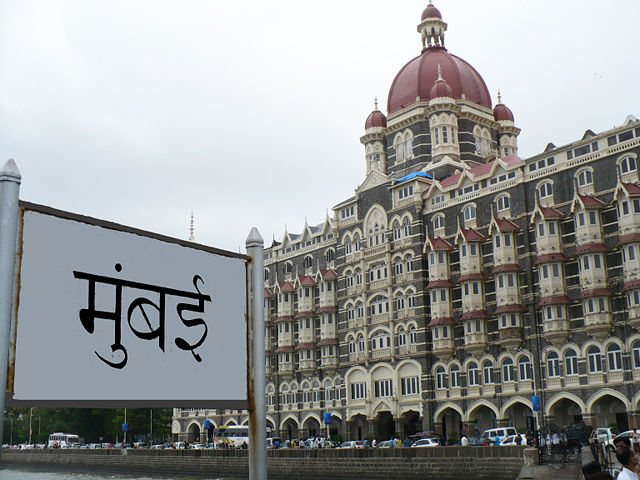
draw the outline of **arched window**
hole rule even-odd
[[[617,371],[622,370],[621,349],[619,345],[613,343],[608,345],[607,349],[608,371]]]
[[[444,228],[444,219],[445,219],[444,215],[440,214],[435,216],[432,221],[433,222],[433,226],[434,232],[436,231]]]
[[[347,237],[345,237],[345,242],[344,246],[345,250],[345,255],[349,255],[352,253],[353,247],[350,239],[347,235]]]
[[[493,370],[494,366],[492,361],[488,360],[486,360],[483,364],[482,368],[483,372],[483,380],[484,384],[492,384],[494,383],[493,376]]]
[[[407,138],[405,141],[405,158],[409,159],[413,158],[413,143],[412,138]]]
[[[519,379],[522,381],[531,380],[532,375],[530,359],[526,356],[521,356],[519,360]]]
[[[382,296],[378,296],[373,299],[370,305],[370,310],[369,315],[377,315],[389,312],[389,303],[387,298]]]
[[[446,373],[444,367],[441,366],[437,368],[436,373],[436,380],[437,384],[436,385],[437,389],[445,389],[446,387]]]
[[[450,371],[451,384],[451,388],[455,388],[460,387],[460,370],[459,366],[454,364],[451,368]]]
[[[376,350],[390,347],[390,338],[388,333],[383,331],[377,331],[371,338],[371,342],[372,350]]]
[[[569,349],[565,352],[564,359],[565,375],[578,375],[578,358],[576,353],[573,349]]]
[[[293,266],[291,262],[286,262],[283,268],[284,273],[287,274],[291,273],[293,268]]]
[[[503,378],[503,382],[511,382],[515,381],[513,370],[513,360],[509,358],[507,358],[503,361],[502,368]]]
[[[393,238],[394,242],[401,239],[401,232],[400,225],[398,221],[394,221],[392,225]]]
[[[353,337],[352,336],[349,340],[348,347],[350,355],[351,354],[355,354],[356,352],[356,343]]]
[[[620,173],[623,174],[629,173],[637,170],[637,164],[636,159],[630,156],[622,159],[619,164]]]
[[[468,376],[468,382],[469,386],[478,386],[480,383],[479,370],[478,366],[475,362],[471,362],[468,366],[467,372]]]
[[[410,255],[409,255],[405,258],[406,270],[408,272],[412,272],[413,270],[413,257]]]
[[[333,262],[335,258],[335,251],[332,249],[330,249],[325,252],[325,259],[327,263]]]
[[[396,163],[399,163],[405,160],[405,143],[403,139],[401,134],[397,134],[395,141],[396,155]]]
[[[365,343],[364,336],[360,335],[359,337],[358,335],[358,351],[360,352],[364,352],[365,350]]]
[[[581,170],[580,170],[577,175],[577,181],[579,187],[583,187],[594,184],[593,183],[593,174],[591,170],[592,169],[586,168]]]
[[[636,368],[640,368],[640,340],[635,340],[632,345],[632,349],[633,367]]]
[[[406,238],[410,237],[410,223],[408,219],[406,217],[405,219],[402,226],[403,236]]]
[[[270,278],[270,273],[268,269],[265,269],[264,272],[264,280],[268,282]]]
[[[405,302],[404,297],[402,294],[398,294],[395,298],[395,307],[396,311],[403,311],[405,307]]]
[[[354,236],[353,241],[353,251],[355,252],[359,252],[360,250],[360,236],[357,232]]]
[[[559,364],[559,355],[555,352],[550,352],[547,356],[547,377],[560,377]]]
[[[502,195],[496,199],[496,203],[497,209],[498,211],[502,211],[509,210],[510,206],[510,199],[508,195]]]
[[[418,343],[417,334],[417,329],[414,327],[416,326],[411,325],[408,330],[409,332],[409,340],[411,344],[416,344]]]
[[[310,256],[308,256],[304,258],[303,263],[303,268],[307,269],[312,267],[313,265],[313,258]]]
[[[467,221],[475,220],[476,218],[476,209],[475,205],[469,205],[464,208],[463,212],[464,216],[464,220]]]
[[[600,349],[596,346],[591,346],[588,351],[587,358],[588,356],[588,365],[590,373],[598,373],[602,372],[602,362],[601,353]]]
[[[552,182],[549,181],[541,183],[538,187],[538,192],[541,199],[547,198],[553,196],[553,186]]]
[[[400,329],[399,329],[397,337],[397,342],[399,346],[403,346],[407,344],[406,334],[404,329],[402,328]]]

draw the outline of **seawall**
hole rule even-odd
[[[310,480],[332,478],[360,480],[367,479],[427,479],[438,480],[479,479],[512,480],[517,477],[523,465],[523,447],[509,446],[505,447],[456,447],[434,448],[362,449],[278,450],[268,451],[268,479],[297,480]],[[47,449],[43,450],[3,450],[0,459],[0,465],[103,472],[201,476],[206,477],[230,476],[235,477],[248,477],[248,463],[247,450],[127,450],[125,455],[122,450],[69,450]]]

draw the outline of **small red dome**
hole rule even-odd
[[[430,99],[445,97],[449,98],[453,98],[453,92],[451,88],[448,84],[444,79],[438,79],[434,84],[430,92]]]
[[[428,18],[438,18],[442,20],[442,16],[440,12],[434,5],[431,4],[430,3],[422,13],[421,20],[423,21]]]
[[[505,104],[500,103],[495,106],[493,111],[494,119],[497,121],[509,121],[514,122],[514,117],[512,112]]]
[[[370,115],[367,118],[365,124],[365,130],[371,128],[375,127],[379,127],[386,128],[387,124],[387,120],[384,114],[380,111],[376,109],[376,110],[372,111]]]

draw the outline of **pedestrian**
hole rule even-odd
[[[369,440],[365,438],[365,440],[363,442],[363,448],[369,448]]]
[[[371,446],[373,447],[371,448],[375,448],[377,446],[377,442],[375,438],[375,436],[372,440]]]
[[[616,450],[616,457],[622,466],[623,467],[621,471],[617,476],[617,480],[638,480],[638,476],[635,472],[639,462],[637,453],[626,446],[622,446]]]
[[[465,447],[468,446],[469,442],[467,437],[466,436],[464,432],[463,431],[460,441],[461,446]]]
[[[496,446],[500,446],[500,439],[498,435],[496,435],[494,445]]]
[[[533,433],[531,429],[528,429],[526,433],[526,435],[527,445],[532,446],[533,446],[534,437]]]
[[[244,441],[242,445],[242,449],[244,449],[244,450],[248,449],[248,445],[246,441]]]
[[[639,435],[637,430],[634,430],[631,437],[634,450],[637,452],[635,453],[640,453],[640,435]]]

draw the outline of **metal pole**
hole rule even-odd
[[[153,409],[150,409],[150,439],[149,441],[151,447],[153,444]]]
[[[128,409],[124,408],[124,424],[127,424],[127,410]],[[124,438],[123,443],[126,443],[127,429],[126,431],[123,427],[123,432]],[[128,425],[127,428],[128,430]]]
[[[0,171],[0,387],[0,410],[4,415],[5,404],[7,372],[8,367],[9,341],[13,303],[14,270],[19,211],[19,191],[21,180],[21,175],[14,160],[9,158]],[[0,424],[0,439],[3,438],[4,420]]]
[[[29,439],[28,444],[31,445],[32,443],[32,412],[33,408],[30,408],[30,412],[29,429]]]
[[[252,228],[246,241],[247,254],[251,259],[249,274],[250,279],[249,306],[250,312],[248,324],[248,341],[249,355],[248,376],[247,380],[249,420],[249,480],[267,480],[266,433],[265,369],[264,292],[264,265],[263,240],[256,227]]]

